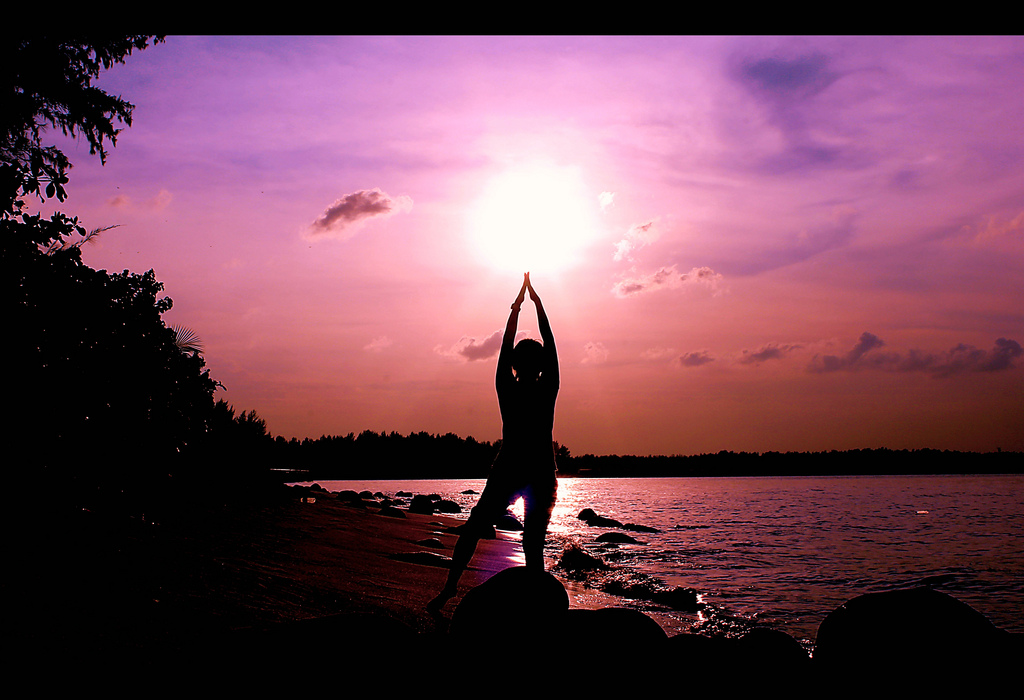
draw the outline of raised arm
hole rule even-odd
[[[520,309],[526,294],[528,282],[528,273],[524,277],[523,285],[516,299],[511,306],[511,310],[503,337],[498,359],[496,375],[496,382],[500,384],[502,379],[512,379],[512,356]]]
[[[543,371],[556,389],[559,384],[559,371],[556,347],[548,319],[540,298],[534,289],[529,277],[529,273],[525,275],[525,285],[529,292],[530,296],[536,307],[539,328],[545,352],[545,366]]]

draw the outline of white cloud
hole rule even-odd
[[[646,350],[641,353],[640,357],[645,360],[652,361],[666,360],[677,356],[676,350],[672,348],[660,347],[654,347]]]
[[[660,234],[655,226],[655,222],[651,220],[641,224],[634,224],[620,241],[615,244],[616,248],[614,256],[614,261],[620,261],[624,259],[632,260],[632,252],[657,240]]]
[[[363,349],[370,352],[378,353],[393,345],[393,341],[387,336],[379,336],[366,345],[365,345]]]
[[[588,342],[584,347],[584,356],[580,364],[602,364],[608,360],[609,352],[605,346],[599,342]]]
[[[692,268],[688,273],[679,273],[675,265],[668,267],[663,267],[653,273],[633,277],[621,280],[613,286],[612,291],[616,296],[622,298],[661,289],[676,289],[686,286],[697,285],[704,286],[716,293],[720,290],[722,275],[708,267]]]

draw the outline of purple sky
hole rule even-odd
[[[164,320],[192,328],[204,342],[206,361],[235,409],[258,411],[273,434],[299,438],[373,430],[451,432],[493,441],[501,435],[493,382],[498,335],[527,268],[549,312],[563,368],[554,437],[578,454],[898,448],[1024,449],[1024,38],[718,37],[674,38],[498,37],[171,37],[100,76],[99,86],[136,104],[134,119],[102,168],[81,144],[63,145],[74,165],[65,210],[92,227],[117,225],[84,250],[85,262],[109,270],[155,271],[175,305]],[[528,303],[519,328],[536,337],[536,316]]]

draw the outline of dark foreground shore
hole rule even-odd
[[[569,683],[563,671],[572,670],[574,687],[613,682],[628,684],[731,682],[758,686],[832,683],[844,678],[842,689],[892,682],[943,688],[951,682],[984,688],[1009,676],[1022,652],[1020,637],[997,629],[975,610],[941,593],[924,588],[855,598],[822,621],[813,658],[790,636],[759,628],[736,640],[665,632],[651,616],[622,607],[615,597],[567,586],[550,574],[526,571],[516,537],[497,531],[495,539],[483,539],[455,597],[438,616],[426,612],[426,604],[443,584],[459,520],[359,500],[353,503],[322,492],[284,487],[248,498],[163,499],[154,509],[89,507],[65,503],[21,543],[17,581],[26,587],[12,598],[31,614],[14,634],[24,670],[39,674],[55,667],[74,678],[164,678],[170,684],[198,675],[253,679],[288,678],[291,672],[312,668],[362,679],[450,676],[466,679],[558,671],[557,683]]]

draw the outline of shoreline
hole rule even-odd
[[[427,612],[426,604],[443,585],[456,535],[447,530],[465,521],[439,514],[395,513],[375,505],[350,505],[336,495],[301,487],[281,488],[269,499],[256,494],[224,502],[215,498],[200,504],[177,504],[156,518],[142,514],[109,516],[100,511],[79,509],[52,531],[45,532],[28,567],[40,577],[29,585],[27,603],[39,612],[26,630],[27,650],[33,659],[70,658],[86,666],[133,662],[146,669],[167,659],[195,661],[199,650],[234,648],[239,658],[261,658],[282,643],[266,644],[284,635],[306,653],[317,653],[320,644],[337,644],[337,635],[355,620],[362,620],[359,635],[374,639],[390,624],[401,640],[408,631],[421,641],[398,642],[387,658],[404,657],[403,644],[437,650],[450,646],[449,625],[469,593],[499,574],[522,566],[518,536],[498,531],[495,539],[482,539],[460,583],[459,592],[436,617]],[[656,622],[657,634],[677,644],[706,644],[699,653],[732,656],[713,640],[672,626],[668,616],[626,608],[624,599],[559,578],[577,629],[588,614],[621,611]],[[603,645],[612,646],[630,632],[613,627],[587,632]],[[770,644],[793,643],[797,641],[780,632]],[[789,651],[795,657],[810,661],[805,651]],[[505,620],[501,629],[515,630],[514,620]],[[1021,635],[1010,635],[1018,650]]]

